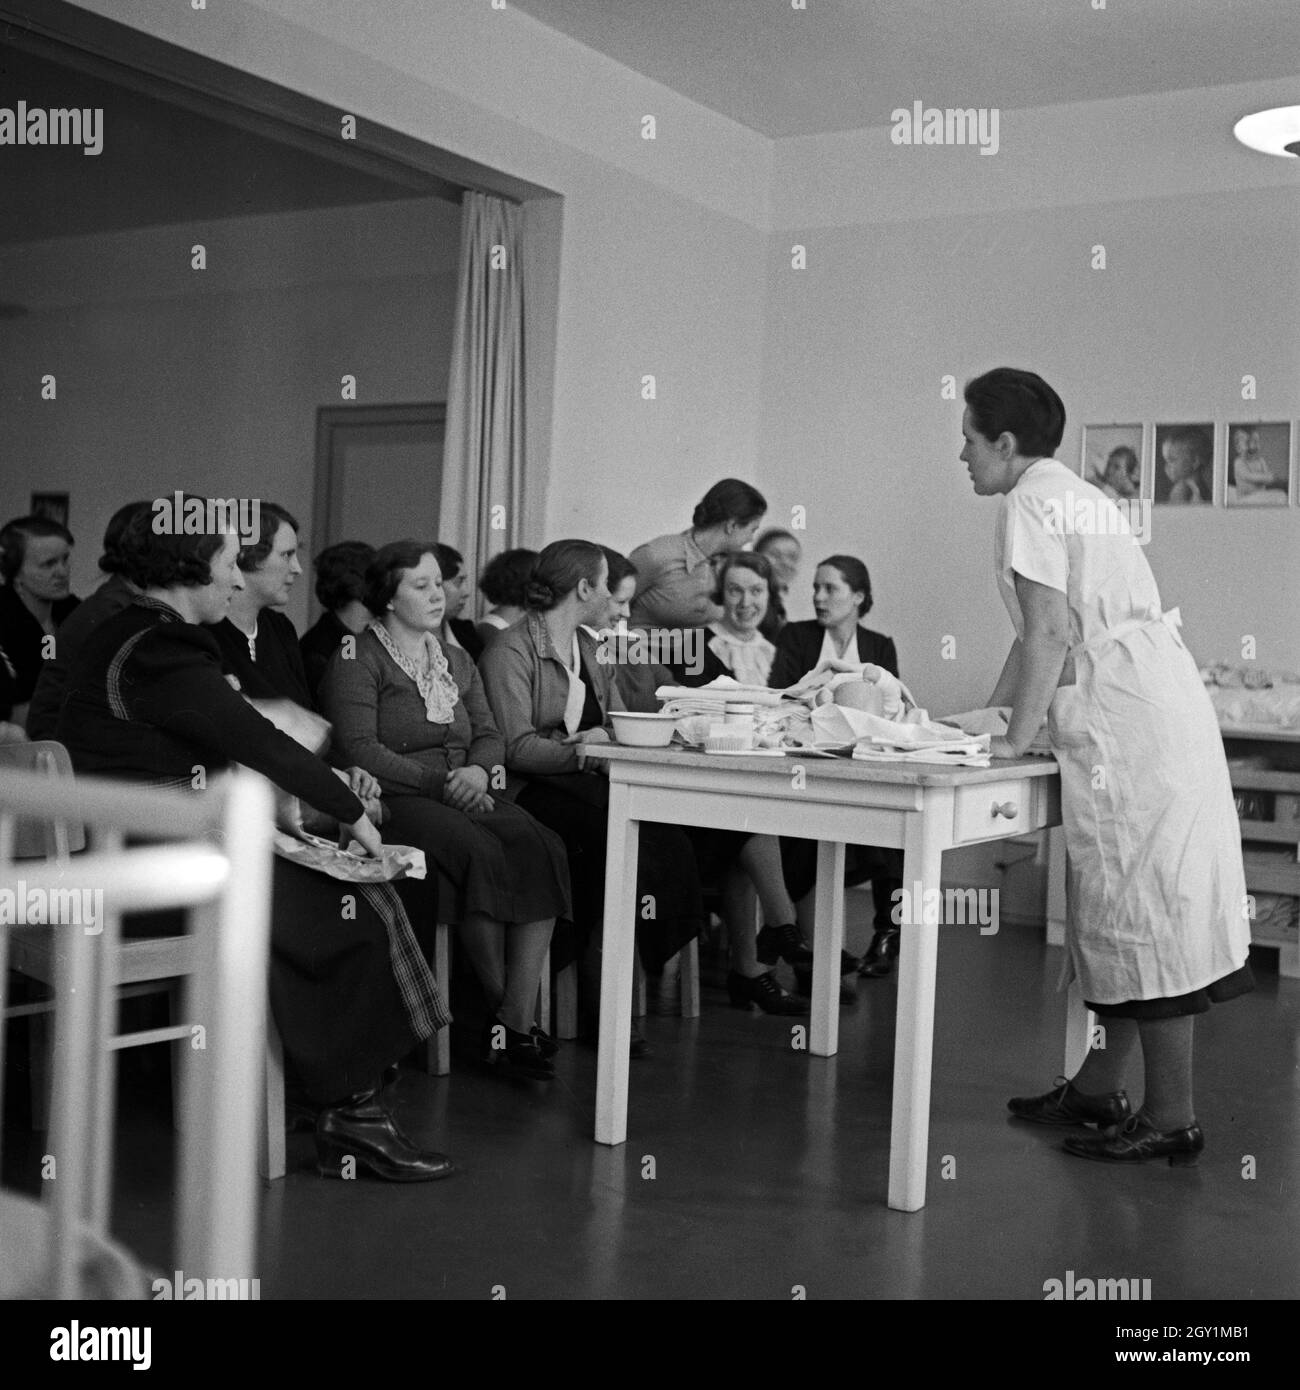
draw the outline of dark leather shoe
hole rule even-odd
[[[1008,1108],[1015,1118],[1042,1124],[1058,1126],[1075,1126],[1089,1124],[1116,1126],[1130,1117],[1130,1107],[1125,1091],[1099,1096],[1088,1096],[1081,1093],[1066,1078],[1058,1078],[1056,1089],[1044,1095],[1027,1098],[1014,1098],[1008,1101]]]
[[[727,975],[727,986],[730,1002],[733,1007],[748,1009],[755,1004],[767,1014],[793,1016],[807,1015],[810,1011],[807,1003],[788,995],[778,984],[770,971],[753,978],[746,977],[734,971]]]
[[[419,1149],[394,1124],[378,1091],[371,1090],[323,1110],[317,1118],[315,1138],[319,1171],[322,1176],[343,1177],[346,1159],[354,1159],[356,1167],[386,1181],[403,1182],[429,1181],[449,1177],[455,1170],[451,1160],[443,1154]]]
[[[1197,1123],[1165,1133],[1156,1131],[1141,1114],[1131,1116],[1119,1127],[1105,1134],[1067,1137],[1064,1141],[1063,1148],[1073,1155],[1107,1162],[1136,1163],[1164,1157],[1171,1166],[1195,1166],[1204,1147],[1204,1134]]]
[[[878,978],[887,976],[892,973],[900,946],[899,939],[900,933],[898,927],[875,931],[870,946],[857,972],[861,976],[869,978]]]
[[[496,1019],[491,1019],[484,1025],[483,1040],[483,1060],[503,1074],[520,1079],[544,1081],[552,1080],[555,1075],[554,1065],[545,1054],[534,1036],[513,1030]]]
[[[530,1031],[530,1035],[536,1044],[543,1058],[549,1060],[555,1057],[560,1050],[558,1041],[552,1036],[547,1033],[539,1026],[534,1025]]]
[[[839,991],[839,1002],[841,1006],[854,1004],[858,997],[855,977],[860,965],[859,959],[842,951]],[[810,961],[807,965],[800,964],[793,967],[796,983],[796,993],[807,998],[812,992],[813,967]]]
[[[765,965],[773,965],[783,959],[791,965],[811,965],[812,953],[796,924],[789,923],[778,926],[765,926],[759,930],[756,946],[758,960]]]

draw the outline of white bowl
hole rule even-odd
[[[663,747],[671,743],[677,720],[675,715],[659,713],[613,712],[611,716],[616,740],[622,745],[644,747]]]

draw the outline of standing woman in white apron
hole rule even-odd
[[[1171,1164],[1194,1164],[1204,1145],[1192,1097],[1193,1016],[1254,987],[1247,959],[1250,939],[1239,831],[1218,723],[1194,662],[1178,633],[1178,611],[1162,612],[1157,587],[1141,548],[1111,499],[1052,457],[1062,438],[1066,411],[1055,390],[1033,373],[1000,367],[966,385],[962,451],[976,494],[1002,496],[995,545],[998,584],[1017,636],[989,704],[1013,707],[1006,738],[993,739],[993,757],[1021,757],[1045,718],[1060,769],[1067,858],[1068,954],[1087,1005],[1105,1021],[1105,1047],[1091,1050],[1079,1071],[1047,1094],[1008,1102],[1015,1117],[1056,1126],[1099,1125],[1103,1132],[1068,1137],[1066,1151],[1090,1159],[1132,1163],[1166,1156]],[[1132,1113],[1122,1082],[1137,1041],[1146,1071],[1142,1109]]]

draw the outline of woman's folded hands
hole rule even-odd
[[[467,814],[491,811],[494,807],[494,800],[488,793],[488,775],[484,768],[474,765],[467,765],[453,770],[447,775],[443,789],[443,802],[455,809]]]

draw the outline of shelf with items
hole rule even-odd
[[[1252,924],[1252,945],[1278,949],[1280,975],[1300,978],[1300,731],[1225,726],[1222,730],[1232,783],[1241,815],[1240,829],[1248,892],[1257,896],[1255,920]],[[1268,766],[1250,766],[1263,760]]]

